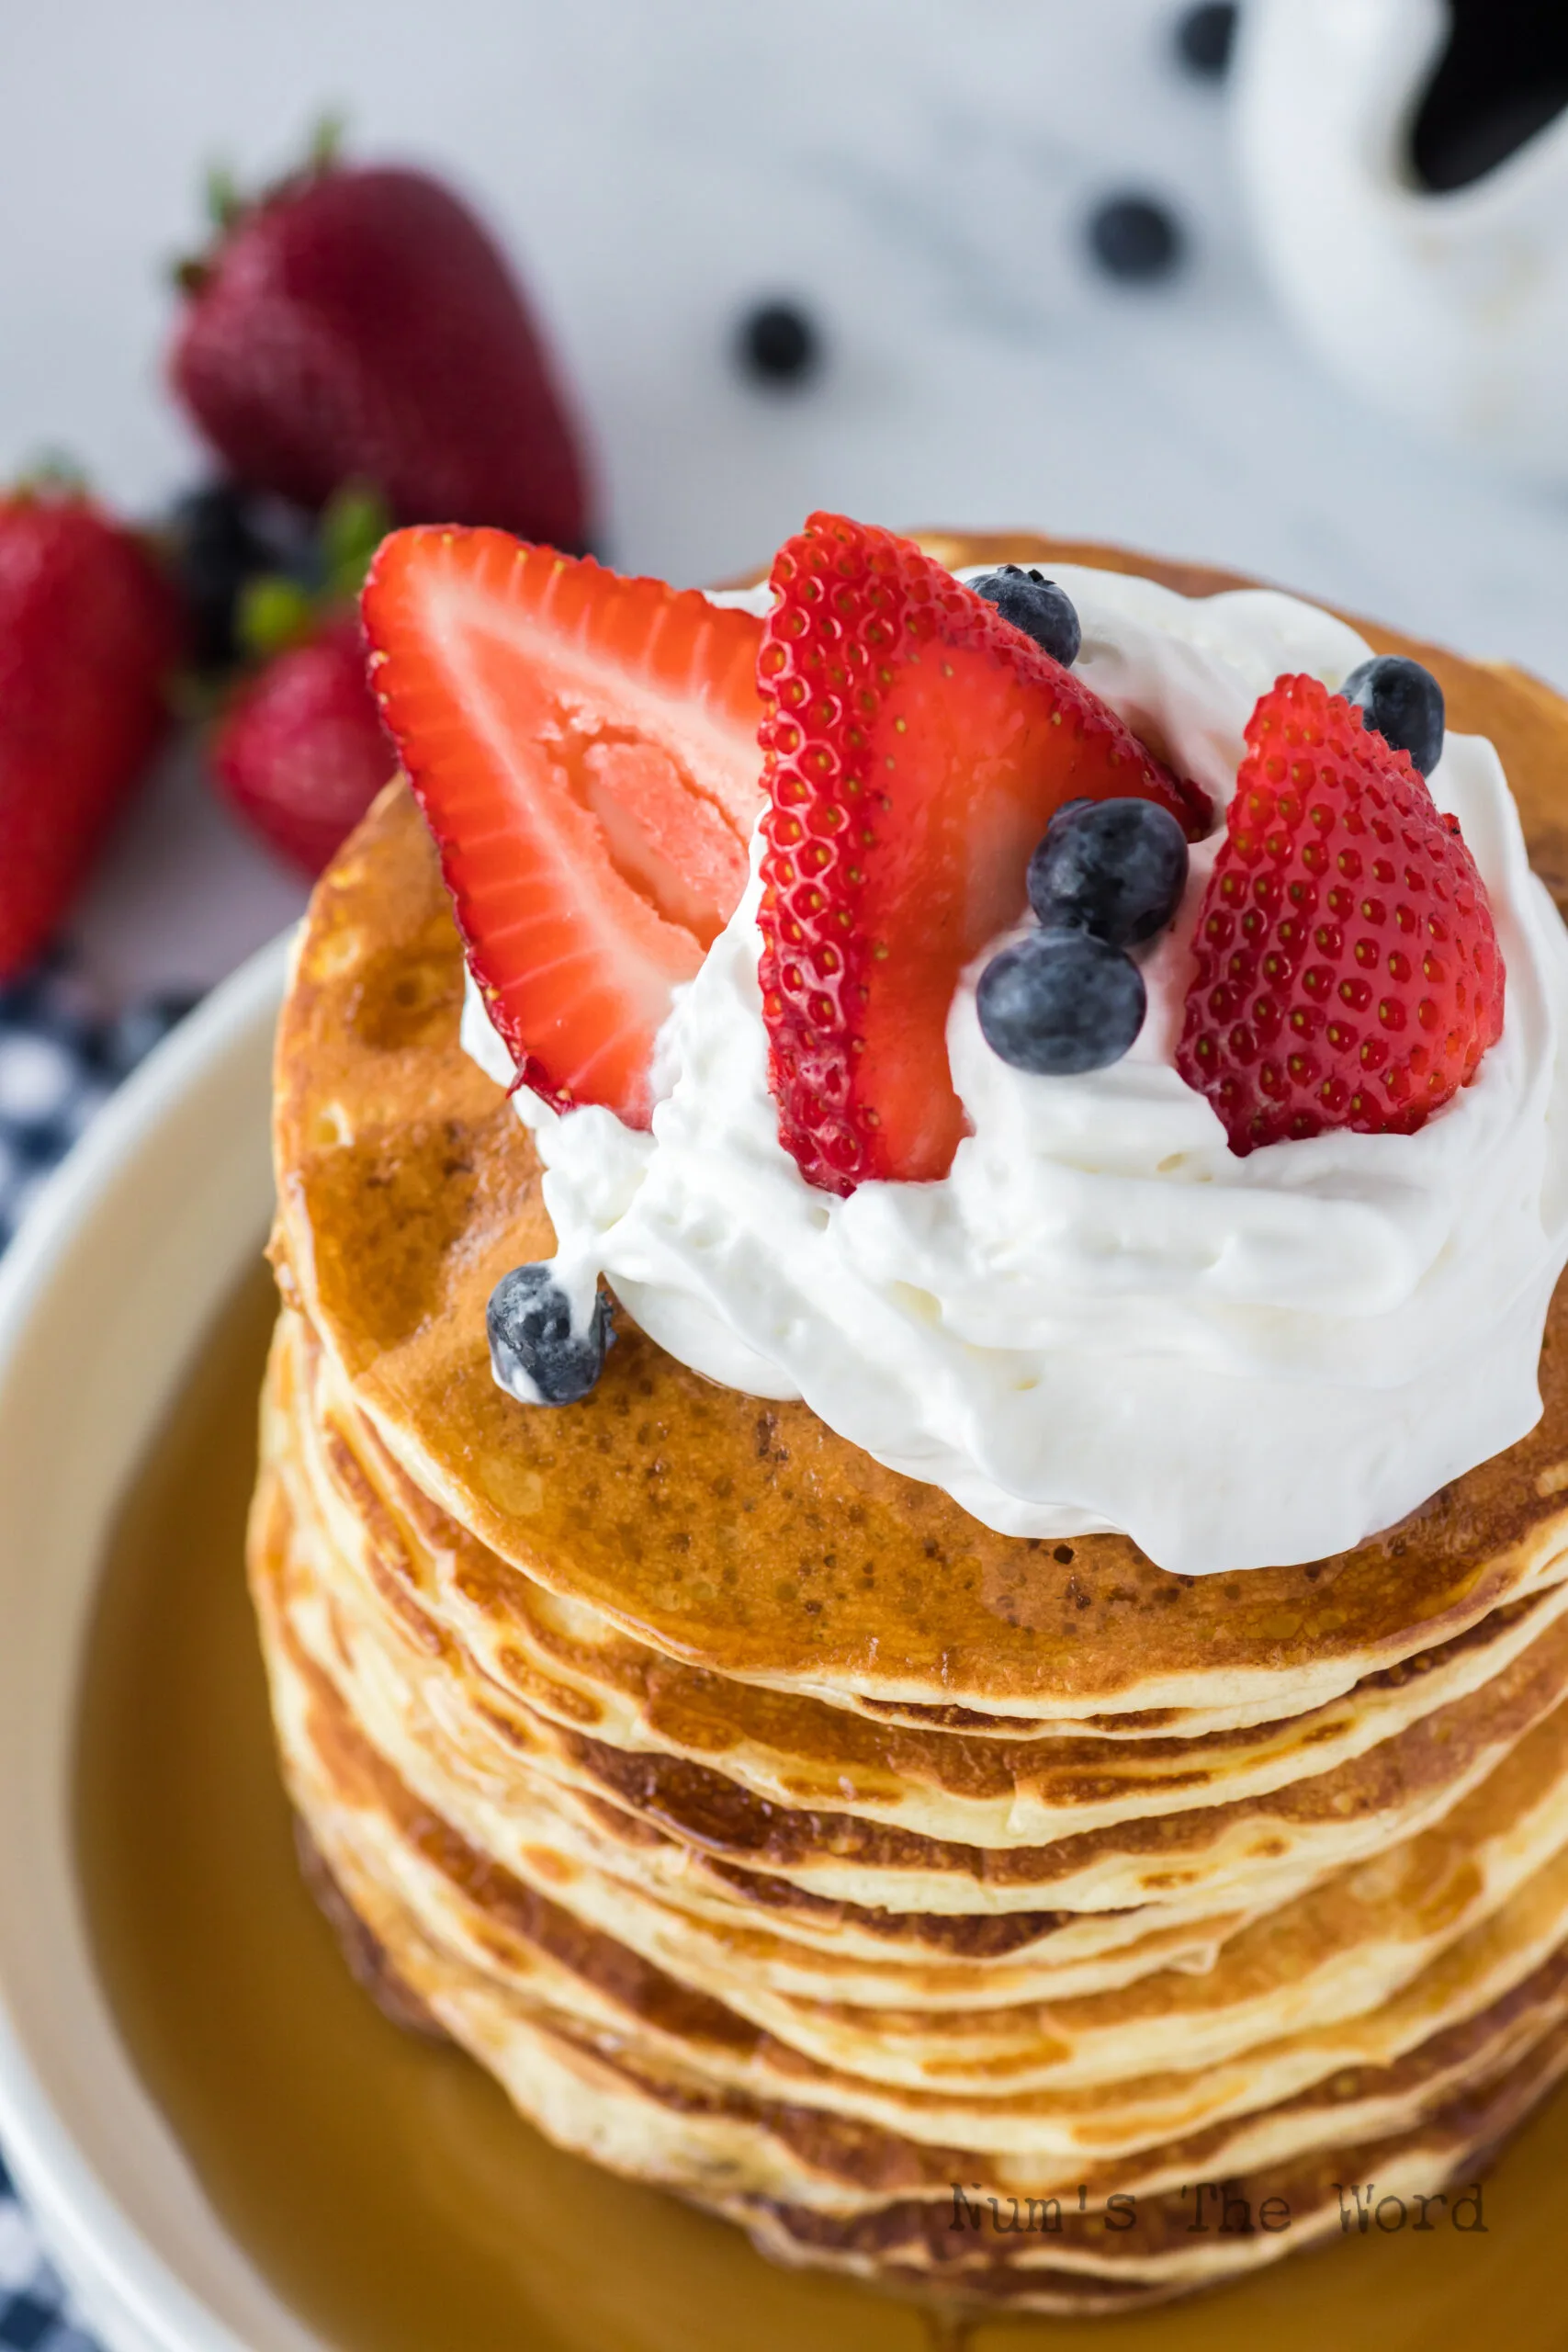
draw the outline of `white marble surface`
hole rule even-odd
[[[1236,187],[1224,91],[1181,76],[1170,60],[1171,0],[797,0],[786,10],[701,0],[271,0],[265,10],[218,0],[0,0],[0,471],[49,446],[73,450],[111,494],[148,509],[193,471],[197,453],[157,384],[171,302],[159,266],[191,242],[201,165],[220,153],[254,179],[281,164],[315,112],[341,104],[357,153],[418,158],[455,176],[507,236],[547,318],[592,435],[612,560],[693,581],[756,561],[815,504],[839,505],[887,522],[1030,523],[1231,562],[1483,652],[1508,652],[1568,685],[1568,498],[1494,475],[1384,421],[1324,379],[1261,290]],[[107,976],[196,981],[240,956],[298,897],[177,773],[141,810],[96,893],[84,934]],[[1080,222],[1100,195],[1135,186],[1167,195],[1190,230],[1190,266],[1156,289],[1107,287],[1084,264]],[[736,377],[726,346],[739,309],[773,291],[808,301],[831,338],[830,367],[809,390],[768,397]]]

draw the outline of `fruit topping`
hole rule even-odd
[[[179,498],[159,533],[164,562],[181,595],[188,616],[193,664],[200,672],[220,671],[233,662],[239,650],[236,621],[247,585],[259,576],[276,574],[299,552],[304,532],[289,531],[276,508],[234,482],[210,481]]]
[[[762,625],[753,616],[490,531],[427,527],[393,533],[373,561],[362,603],[375,688],[385,720],[436,842],[473,972],[522,1080],[553,1104],[604,1103],[631,1125],[649,1124],[652,1047],[677,984],[690,979],[740,898],[760,798],[756,667]]]
[[[524,1264],[504,1275],[491,1294],[487,1308],[487,1328],[493,1374],[499,1385],[522,1403],[559,1407],[578,1402],[592,1391],[603,1371],[606,1350],[615,1340],[610,1305],[604,1294],[596,1292],[585,1330],[575,1328],[570,1299],[547,1261]]]
[[[276,850],[310,875],[322,870],[396,771],[396,758],[367,681],[367,651],[358,616],[353,610],[320,624],[303,641],[288,646],[243,685],[217,727],[209,752],[212,774],[223,796]]]
[[[1008,1064],[1041,1076],[1077,1075],[1110,1065],[1124,1057],[1140,1032],[1146,1009],[1145,983],[1125,949],[1147,939],[1171,921],[1182,897],[1189,865],[1187,837],[1170,810],[1147,799],[1075,799],[1056,810],[1029,864],[1028,898],[1042,930],[1000,953],[984,970],[977,993],[978,1023],[988,1045]]]
[[[168,722],[167,691],[185,648],[177,598],[143,544],[74,485],[42,481],[0,498],[0,978],[20,971],[60,923],[120,808],[146,771]]]
[[[1200,0],[1200,4],[1187,8],[1176,24],[1174,39],[1178,59],[1187,71],[1200,78],[1222,80],[1229,70],[1237,29],[1238,8],[1235,0]]]
[[[1147,1003],[1142,973],[1128,956],[1086,930],[1061,928],[1037,931],[992,958],[982,974],[977,993],[978,1023],[990,1048],[1009,1065],[1040,1076],[1075,1076],[1111,1065],[1125,1056],[1142,1027]]]
[[[741,321],[736,342],[736,355],[743,370],[758,383],[773,388],[797,389],[820,371],[822,357],[822,336],[808,312],[793,301],[776,300],[761,303],[748,312]]]
[[[973,591],[1066,667],[1072,667],[1081,647],[1081,629],[1077,610],[1065,590],[1036,569],[1006,564],[970,582]]]
[[[1028,896],[1036,918],[1046,929],[1075,925],[1116,948],[1146,941],[1173,919],[1186,885],[1189,865],[1187,837],[1170,811],[1149,801],[1130,798],[1100,802],[1074,802],[1056,812],[1032,859],[1028,872]]]
[[[946,1173],[964,1125],[946,1058],[945,1025],[960,970],[1023,911],[1028,858],[1052,814],[1068,798],[1145,797],[1161,802],[1196,836],[1209,822],[1204,796],[1175,779],[1081,681],[907,539],[830,514],[818,514],[778,552],[758,673],[765,710],[761,981],[781,1137],[811,1182],[842,1194],[868,1178],[926,1180]]]
[[[1087,230],[1089,250],[1094,261],[1108,277],[1129,284],[1152,283],[1170,276],[1183,261],[1187,241],[1179,221],[1162,200],[1139,193],[1130,192],[1107,198],[1091,212]]]
[[[415,170],[346,166],[321,141],[308,165],[247,207],[220,189],[213,250],[180,272],[187,301],[169,362],[173,388],[207,439],[240,481],[314,509],[350,479],[374,483],[397,519],[495,524],[568,548],[581,546],[587,529],[582,461],[544,347],[518,286],[485,229],[446,187]]]
[[[293,569],[254,572],[239,585],[232,638],[251,665],[222,707],[209,746],[209,764],[217,788],[237,812],[276,850],[310,875],[322,870],[396,771],[396,755],[382,725],[367,674],[367,652],[356,605],[370,556],[386,531],[386,514],[378,497],[348,488],[330,501],[316,533],[289,550]]]
[[[1359,712],[1310,676],[1281,677],[1256,706],[1221,848],[1201,907],[1178,1066],[1184,1080],[1213,1102],[1235,1153],[1333,1128],[1409,1134],[1474,1078],[1483,1055],[1502,1033],[1505,974],[1486,894],[1455,819],[1439,815],[1410,756],[1362,725]]]
[[[1441,687],[1435,676],[1422,665],[1403,656],[1377,656],[1361,664],[1347,677],[1340,690],[1347,701],[1360,713],[1365,726],[1378,732],[1393,750],[1406,752],[1419,774],[1428,776],[1441,756],[1445,737],[1445,705]]]

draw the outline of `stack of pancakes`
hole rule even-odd
[[[591,1398],[557,1412],[517,1405],[491,1380],[483,1307],[503,1272],[552,1250],[533,1150],[509,1103],[458,1049],[463,965],[433,854],[412,801],[394,789],[319,887],[282,1023],[277,1068],[279,1321],[265,1398],[251,1563],[289,1792],[359,1960],[397,2014],[455,2037],[556,2141],[735,2218],[770,2252],[982,2305],[1065,2312],[1118,2310],[1224,2279],[1339,2229],[1358,2188],[1408,2203],[1467,2184],[1568,2060],[1568,1289],[1551,1311],[1538,1430],[1352,1554],[1296,1568],[1179,1579],[1114,1535],[1052,1544],[1002,1537],[833,1436],[805,1407],[761,1403],[690,1374],[627,1322]],[[1531,681],[1368,633],[1438,671],[1455,727],[1497,742],[1543,871],[1568,870],[1553,797],[1568,710]],[[1101,560],[1199,593],[1225,581],[1049,542],[925,540],[944,560]]]

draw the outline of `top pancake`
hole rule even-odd
[[[619,1317],[620,1340],[592,1397],[562,1411],[521,1407],[494,1386],[487,1356],[484,1302],[502,1272],[553,1249],[533,1148],[505,1099],[458,1048],[463,965],[432,849],[410,798],[388,793],[317,888],[280,1027],[276,1080],[280,1268],[385,1442],[420,1486],[493,1551],[547,1588],[581,1600],[654,1647],[716,1671],[837,1701],[1050,1722],[1101,1715],[1198,1732],[1211,1723],[1303,1713],[1397,1659],[1434,1647],[1509,1600],[1568,1575],[1568,1288],[1560,1287],[1546,1330],[1542,1421],[1522,1443],[1444,1488],[1396,1529],[1323,1563],[1195,1579],[1167,1576],[1125,1538],[1101,1534],[1054,1544],[993,1533],[940,1492],[881,1467],[796,1404],[766,1403],[703,1381]],[[1474,663],[1358,622],[1376,649],[1414,654],[1440,677],[1454,729],[1490,735],[1504,761],[1538,867],[1562,900],[1568,893],[1568,802],[1557,781],[1568,753],[1568,707],[1523,673]],[[1190,595],[1244,584],[1233,577],[1043,538],[923,536],[942,561],[1084,562],[1146,574]]]

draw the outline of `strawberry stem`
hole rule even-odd
[[[189,296],[199,294],[211,274],[213,254],[252,210],[302,183],[335,169],[341,161],[347,118],[338,109],[323,113],[311,127],[302,162],[266,185],[254,198],[243,193],[231,168],[225,162],[209,164],[204,175],[204,211],[214,239],[208,253],[181,257],[172,266],[171,276],[177,289]]]
[[[312,176],[335,168],[340,161],[348,119],[341,111],[333,109],[323,113],[317,120],[311,132],[308,153],[307,170]]]
[[[252,577],[242,589],[235,612],[234,637],[243,656],[259,664],[309,638],[321,621],[355,604],[372,556],[390,526],[385,502],[372,485],[352,481],[336,492],[321,514],[304,578],[286,572],[264,572]]]
[[[372,555],[390,527],[390,516],[384,497],[373,484],[362,481],[347,482],[335,491],[322,512],[319,528],[319,543],[324,592],[330,598],[345,603],[358,598]]]
[[[317,602],[307,587],[281,574],[262,574],[247,582],[241,593],[235,621],[235,637],[244,655],[262,662],[302,640],[310,634],[317,615]]]
[[[208,220],[220,235],[226,233],[239,219],[245,209],[234,175],[226,164],[209,164],[205,176],[205,209]]]
[[[86,496],[89,485],[85,468],[68,453],[56,449],[45,449],[25,467],[13,483],[10,496],[24,499],[79,499]]]

